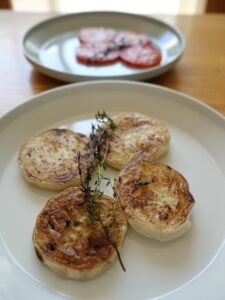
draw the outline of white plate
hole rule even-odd
[[[225,140],[225,118],[210,108],[188,96],[157,86],[140,83],[112,81],[103,81],[65,86],[39,95],[10,112],[0,120],[0,192],[0,295],[5,299],[49,299],[61,299],[66,295],[78,300],[92,299],[97,300],[138,300],[157,299],[163,297],[167,299],[224,299],[225,253],[223,246],[225,234],[225,220],[224,216],[225,204],[225,162],[224,158]],[[93,280],[82,282],[61,279],[39,262],[35,255],[32,243],[32,235],[35,219],[48,197],[54,193],[35,188],[24,181],[18,169],[17,160],[18,148],[32,135],[51,127],[64,126],[87,133],[90,127],[90,120],[98,110],[104,110],[111,114],[127,111],[135,111],[159,118],[168,126],[172,137],[170,149],[161,161],[170,165],[182,173],[187,179],[196,201],[192,214],[193,225],[190,231],[182,237],[172,242],[161,243],[139,236],[129,228],[121,253],[127,269],[126,274],[122,271],[117,260],[111,269]],[[115,176],[116,172],[109,168],[108,173]]]
[[[181,56],[184,50],[185,44],[183,34],[176,28],[161,21],[154,18],[124,13],[106,12],[90,12],[88,13],[70,14],[53,18],[40,23],[31,28],[26,34],[23,41],[24,53],[28,60],[41,72],[58,79],[68,82],[98,79],[119,79],[142,80],[157,76],[169,70],[177,61]],[[151,36],[156,47],[160,48],[163,57],[160,65],[155,67],[144,69],[129,67],[120,62],[115,63],[107,66],[87,66],[76,61],[75,56],[75,50],[79,43],[77,36],[77,32],[83,27],[88,27],[90,26],[96,26],[111,27],[122,30],[129,30],[146,33]]]

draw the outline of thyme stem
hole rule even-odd
[[[124,272],[126,272],[126,269],[124,265],[119,251],[116,245],[108,233],[106,228],[102,222],[101,218],[100,217],[99,221],[104,231],[105,235],[107,239],[112,245],[114,248],[116,252],[121,266]]]
[[[107,227],[103,223],[101,217],[101,210],[100,201],[104,193],[100,189],[100,187],[102,180],[107,180],[107,185],[111,184],[110,178],[102,176],[102,172],[106,167],[105,161],[109,148],[109,138],[112,132],[115,127],[113,120],[103,111],[96,114],[97,125],[92,124],[92,128],[90,136],[90,142],[87,148],[88,153],[90,161],[87,167],[86,167],[84,179],[83,180],[81,162],[81,156],[80,152],[77,152],[78,163],[78,167],[81,185],[81,188],[84,193],[84,197],[87,205],[87,210],[89,218],[91,222],[99,222],[104,232],[105,237],[110,243],[115,250],[117,254],[119,261],[123,271],[126,271],[125,267],[122,261],[120,253],[115,243],[109,233]],[[95,167],[98,169],[97,174],[97,178],[94,185],[94,189],[91,188],[90,184],[92,177],[92,173]]]

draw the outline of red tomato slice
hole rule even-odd
[[[115,30],[110,28],[94,27],[90,27],[88,28],[84,28],[79,31],[78,36],[81,43],[91,43],[108,42],[112,42],[115,36],[116,36],[116,32]]]
[[[137,46],[130,47],[120,52],[120,57],[123,62],[131,66],[135,67],[146,68],[154,66],[160,64],[161,58],[162,58],[161,53],[160,51],[150,46],[146,46],[144,47],[139,45]]]
[[[148,35],[134,32],[128,31],[120,31],[116,36],[114,40],[115,45],[119,47],[121,49],[131,46],[140,45],[146,46],[151,44],[151,39]]]
[[[98,65],[103,65],[110,64],[118,60],[119,58],[119,52],[114,50],[110,50],[109,45],[107,44],[100,44],[96,45],[92,44],[81,44],[78,48],[76,53],[76,57],[78,61],[85,64]]]

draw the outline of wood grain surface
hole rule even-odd
[[[225,115],[225,14],[208,14],[200,16],[160,16],[161,19],[179,27],[185,35],[186,41],[186,49],[184,54],[176,66],[171,70],[165,74],[151,80],[152,83],[171,88],[178,91],[189,94],[214,108]],[[26,30],[37,22],[41,21],[49,17],[53,16],[53,14],[35,13],[19,13],[5,10],[0,12],[0,116],[31,97],[36,94],[64,84],[64,83],[41,74],[33,69],[33,67],[24,58],[22,46],[22,38]]]

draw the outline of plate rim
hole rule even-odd
[[[187,101],[186,104],[197,106],[199,108],[205,113],[210,116],[214,116],[214,121],[219,121],[219,124],[225,126],[225,115],[214,108],[198,99],[183,92],[178,91],[167,87],[151,83],[142,82],[127,80],[109,80],[97,80],[73,83],[56,87],[42,92],[26,98],[23,102],[19,104],[12,108],[1,116],[0,117],[0,128],[3,128],[8,121],[23,110],[24,107],[28,106],[32,106],[37,103],[38,99],[49,94],[57,93],[63,90],[69,90],[77,87],[78,88],[87,85],[106,85],[104,84],[134,85],[141,86],[157,90],[157,91],[172,94],[179,96],[178,101],[184,102]]]
[[[149,15],[143,15],[132,13],[121,12],[113,11],[93,11],[89,12],[84,12],[74,13],[62,14],[47,18],[42,21],[36,23],[30,27],[24,34],[22,40],[23,53],[26,59],[36,68],[41,72],[45,74],[54,78],[59,79],[66,82],[73,82],[76,80],[83,81],[92,80],[115,79],[135,80],[136,76],[143,77],[137,80],[141,80],[155,77],[169,70],[171,66],[177,62],[182,56],[185,50],[186,46],[186,40],[184,35],[182,31],[176,26],[174,26],[168,22],[161,19],[155,16]],[[114,15],[124,17],[143,19],[147,21],[152,20],[157,23],[159,23],[167,27],[177,35],[179,39],[180,43],[180,49],[176,57],[170,62],[163,65],[156,66],[149,68],[144,69],[140,69],[137,74],[120,75],[100,76],[86,75],[82,75],[73,73],[69,73],[52,69],[43,65],[31,55],[29,53],[26,46],[26,42],[31,34],[39,27],[43,27],[51,23],[57,22],[57,20],[67,18],[93,15],[99,15]],[[151,77],[149,72],[154,71],[159,71],[163,71],[156,75]],[[68,77],[71,79],[64,79],[61,77]],[[166,70],[164,71],[162,70],[163,66]],[[53,72],[56,75],[49,74]]]

